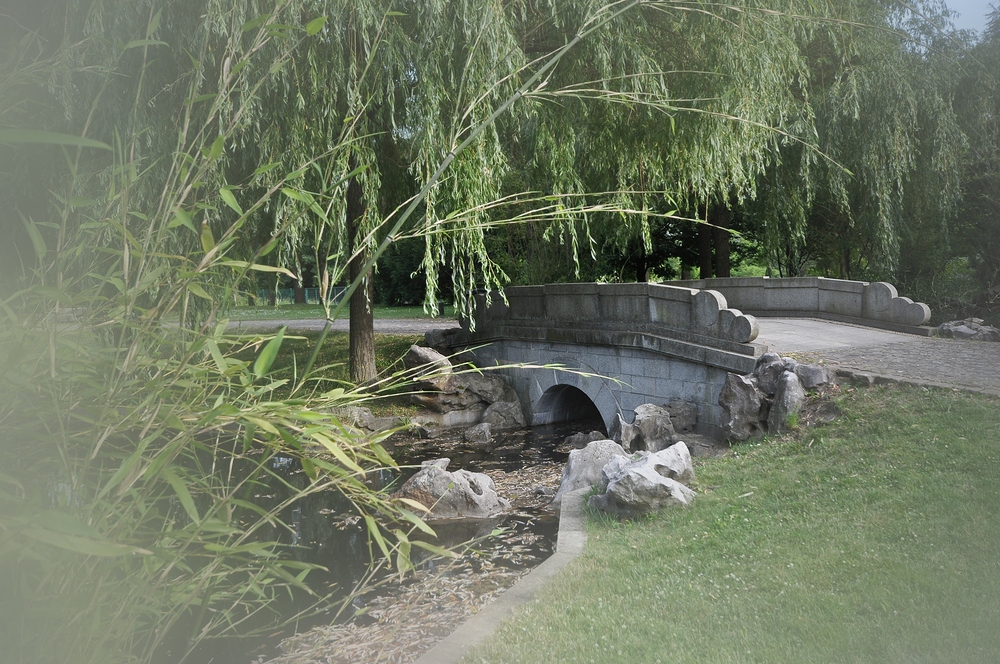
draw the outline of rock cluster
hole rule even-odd
[[[487,423],[493,431],[522,427],[526,422],[516,392],[499,376],[471,368],[457,372],[449,359],[436,350],[414,345],[404,358],[404,366],[416,375],[418,391],[410,396],[412,402],[430,412],[420,424],[449,427]]]
[[[719,403],[725,413],[723,427],[730,441],[744,441],[759,433],[782,433],[793,425],[804,402],[806,391],[820,388],[831,383],[833,378],[832,372],[822,365],[797,363],[793,358],[781,357],[775,353],[765,353],[757,361],[754,371],[746,375],[729,374],[719,397]]]
[[[695,478],[690,453],[684,442],[678,442],[664,449],[654,452],[642,450],[630,455],[618,444],[610,440],[592,441],[585,448],[571,452],[559,490],[553,502],[557,507],[564,495],[579,488],[597,486],[600,492],[589,499],[588,505],[595,509],[621,517],[630,518],[647,514],[672,505],[689,505],[695,494],[687,485]]]
[[[936,335],[944,338],[965,339],[1000,342],[1000,328],[984,325],[983,319],[975,318],[967,318],[963,320],[951,321],[940,324],[936,329]]]
[[[448,472],[447,467],[450,462],[448,457],[424,462],[421,469],[406,482],[394,496],[414,500],[429,508],[431,517],[489,517],[510,508],[510,502],[497,495],[493,481],[488,475],[462,470]]]

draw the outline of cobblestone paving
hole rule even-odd
[[[930,338],[920,338],[903,342],[853,348],[820,350],[795,354],[802,359],[814,362],[822,359],[827,363],[842,368],[913,383],[965,389],[1000,396],[1000,343]]]

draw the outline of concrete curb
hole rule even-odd
[[[513,615],[515,609],[534,599],[545,585],[583,551],[586,541],[585,518],[583,510],[583,497],[590,489],[580,489],[565,495],[562,501],[558,534],[555,553],[502,594],[493,602],[416,660],[416,664],[455,664],[473,647],[481,643],[495,631],[503,621]]]
[[[860,387],[869,387],[874,385],[897,384],[918,387],[957,391],[996,397],[1000,397],[1000,390],[993,389],[986,387],[980,388],[949,383],[936,382],[927,380],[882,374],[851,368],[842,368],[838,367],[836,371],[838,378],[845,379],[855,386]]]

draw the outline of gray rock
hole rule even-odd
[[[936,335],[947,338],[964,339],[983,341],[1000,341],[1000,329],[984,325],[983,319],[977,318],[968,318],[963,320],[944,322],[936,328]]]
[[[446,356],[452,354],[451,343],[451,338],[456,334],[460,332],[461,328],[450,328],[446,329],[438,328],[426,332],[424,336],[424,342],[426,346]]]
[[[411,370],[419,370],[419,374],[433,374],[438,375],[451,373],[452,369],[452,364],[445,355],[431,348],[412,345],[410,349],[403,358],[404,368]]]
[[[617,443],[611,440],[600,440],[589,443],[585,448],[571,451],[566,465],[563,470],[562,477],[559,489],[553,501],[554,505],[558,506],[563,496],[577,489],[591,487],[601,482],[602,477],[601,473],[603,468],[614,456],[626,456],[625,450]]]
[[[760,369],[764,366],[780,360],[781,358],[776,352],[768,352],[763,354],[757,359],[753,373],[757,375]]]
[[[632,425],[637,428],[639,435],[632,443],[630,450],[643,449],[653,453],[666,448],[674,443],[674,430],[669,412],[666,408],[652,404],[643,404],[635,408],[635,417]]]
[[[519,401],[502,401],[490,404],[486,409],[483,415],[483,423],[490,425],[494,430],[500,430],[521,428],[525,426],[525,418]]]
[[[426,378],[418,385],[423,391],[410,395],[410,402],[433,412],[443,414],[459,411],[476,410],[475,416],[452,418],[457,422],[480,421],[481,416],[489,405],[498,402],[517,402],[516,392],[506,384],[499,375],[470,372],[442,374]]]
[[[693,432],[697,423],[698,411],[696,404],[678,399],[664,404],[670,414],[671,420],[675,433],[680,434]]]
[[[770,397],[774,395],[777,389],[779,379],[782,373],[787,369],[784,361],[781,357],[777,357],[771,361],[763,364],[759,360],[754,372],[757,382],[758,387],[764,395]],[[769,355],[775,355],[769,353],[762,357]]]
[[[452,472],[446,471],[450,459],[439,459],[423,463],[422,468],[406,482],[394,496],[407,498],[419,502],[429,508],[433,517],[489,517],[510,508],[510,502],[497,495],[493,481],[485,474],[459,470]]]
[[[720,393],[719,404],[724,410],[723,428],[728,439],[736,441],[744,441],[757,434],[761,427],[761,415],[763,400],[763,395],[758,387],[753,376],[745,376],[729,373],[724,386]]]
[[[419,438],[424,439],[433,439],[438,437],[441,435],[441,431],[439,427],[427,424],[416,423],[411,427],[411,431]]]
[[[639,453],[623,460],[618,458],[613,459],[602,472],[609,481],[604,495],[595,495],[587,502],[592,508],[625,517],[632,517],[650,513],[671,505],[689,505],[696,494],[685,485],[680,478],[694,479],[690,453],[682,441],[658,453]]]
[[[491,424],[483,422],[465,430],[463,434],[464,440],[471,444],[482,447],[488,447],[492,441],[491,430]]]
[[[814,390],[824,385],[828,385],[832,380],[831,373],[827,368],[822,365],[816,364],[797,364],[794,368],[794,372],[798,378],[801,385],[805,390]]]
[[[580,432],[566,437],[561,445],[569,447],[576,449],[582,449],[589,443],[593,441],[606,439],[606,435],[598,431],[592,431],[587,433]]]
[[[378,422],[369,409],[367,408],[355,406],[344,406],[333,409],[331,413],[337,417],[341,423],[349,427],[370,431],[374,431],[378,430]]]
[[[805,400],[805,393],[796,374],[790,371],[784,371],[779,379],[777,391],[768,415],[767,425],[770,433],[782,433],[790,428],[791,423],[797,416]]]
[[[610,435],[613,440],[619,443],[624,450],[630,451],[634,449],[635,443],[640,436],[639,428],[626,422],[619,412],[616,416],[616,421],[613,423]]]

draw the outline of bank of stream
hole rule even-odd
[[[511,510],[490,519],[437,519],[430,522],[439,537],[433,543],[458,549],[463,555],[457,560],[426,559],[418,562],[416,571],[401,582],[386,572],[377,576],[378,586],[356,596],[338,618],[333,612],[301,618],[295,626],[259,638],[213,639],[186,660],[195,664],[246,664],[250,662],[297,664],[308,662],[411,662],[552,553],[558,528],[558,514],[548,506],[557,487],[569,450],[561,445],[570,433],[604,429],[599,421],[576,421],[494,434],[493,444],[485,448],[469,445],[458,430],[427,440],[397,433],[387,446],[401,468],[400,474],[384,473],[380,479],[389,491],[400,484],[425,460],[449,457],[449,470],[464,469],[488,474],[496,484],[498,494],[512,502]],[[364,578],[371,564],[370,547],[364,526],[338,502],[336,495],[319,494],[300,500],[286,518],[293,531],[287,534],[303,560],[324,566],[330,573],[311,573],[309,583],[318,590],[329,589],[342,595]],[[298,597],[280,610],[290,616],[308,607],[309,597]]]

